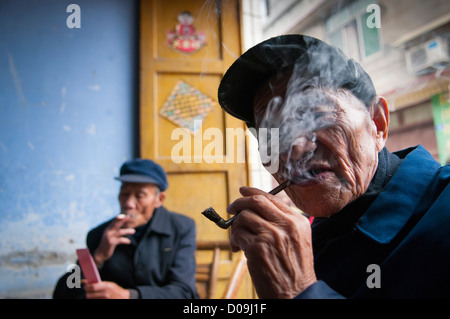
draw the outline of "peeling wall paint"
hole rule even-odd
[[[104,0],[81,0],[75,2],[81,7],[82,27],[78,29],[68,29],[66,23],[66,7],[74,1],[58,0],[18,0],[14,1],[0,1],[0,92],[0,235],[0,298],[50,298],[55,282],[66,270],[67,265],[76,262],[75,248],[85,247],[85,238],[88,230],[118,212],[117,194],[120,185],[114,179],[122,162],[136,155],[136,124],[138,76],[138,1]]]
[[[33,267],[35,268],[48,265],[60,264],[64,263],[69,259],[66,253],[64,253],[57,251],[44,251],[37,247],[34,248],[34,249],[26,251],[13,251],[2,256],[0,256],[0,267],[7,267],[11,268],[16,269],[24,267]],[[71,255],[70,258],[74,258]]]

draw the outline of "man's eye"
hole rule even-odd
[[[316,120],[321,118],[329,114],[327,113],[329,112],[324,112],[318,111],[320,112],[315,112],[314,115],[314,119],[316,119]]]

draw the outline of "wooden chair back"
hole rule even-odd
[[[212,251],[212,257],[211,262],[197,264],[196,283],[198,292],[201,299],[211,299],[215,298],[218,285],[219,277],[220,255],[222,251],[230,251],[229,241],[214,241],[209,242],[203,241],[199,241],[197,244],[197,251]],[[242,251],[240,251],[235,261],[229,277],[224,291],[221,298],[224,299],[231,299],[236,298],[247,268],[246,265],[246,260]]]

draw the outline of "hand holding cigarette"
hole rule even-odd
[[[93,258],[98,268],[102,266],[105,261],[111,258],[117,245],[122,244],[126,244],[126,245],[131,243],[130,239],[124,236],[135,234],[135,228],[122,228],[131,217],[124,214],[120,214],[109,224],[104,231],[99,245],[94,253]]]

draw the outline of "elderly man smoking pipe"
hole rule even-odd
[[[233,249],[245,251],[251,277],[260,298],[435,298],[450,297],[450,192],[449,184],[450,166],[441,167],[421,145],[393,153],[384,148],[388,134],[389,112],[386,100],[377,95],[370,77],[357,62],[346,57],[340,50],[312,37],[300,35],[286,35],[267,40],[253,47],[236,60],[223,77],[218,92],[219,102],[226,112],[246,122],[247,126],[259,132],[263,129],[278,129],[278,136],[267,136],[267,142],[278,138],[271,160],[278,160],[278,166],[270,172],[280,184],[289,179],[291,184],[285,191],[295,205],[308,215],[315,217],[312,226],[303,215],[293,210],[274,196],[255,188],[244,187],[240,189],[242,196],[228,207],[229,214],[239,214],[231,227],[231,244]]]

